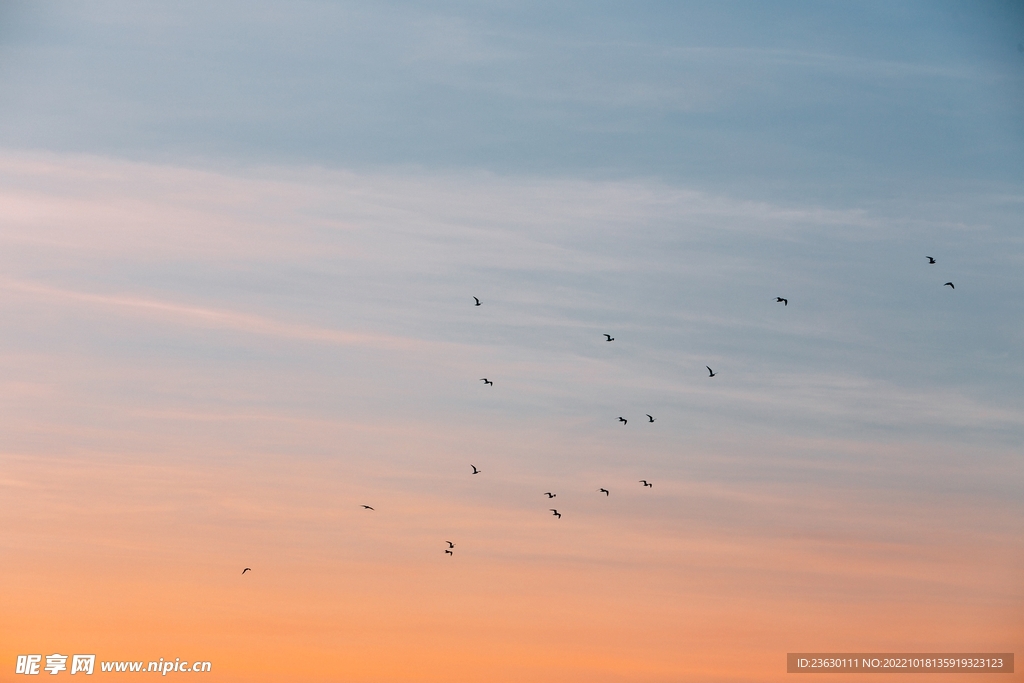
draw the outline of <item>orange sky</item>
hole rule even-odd
[[[215,680],[440,681],[782,680],[786,651],[885,651],[897,642],[909,651],[959,650],[1014,651],[1020,644],[1019,552],[999,531],[1013,525],[982,506],[972,513],[930,504],[843,500],[788,491],[794,502],[763,499],[743,487],[704,489],[697,482],[630,495],[618,506],[645,509],[625,519],[595,503],[553,522],[541,504],[482,508],[463,497],[390,492],[384,487],[359,490],[340,465],[283,464],[259,455],[229,457],[195,452],[174,465],[166,454],[143,466],[123,454],[37,458],[5,454],[3,517],[7,563],[3,575],[3,658],[31,652],[95,652],[101,659],[198,658],[214,662]],[[877,540],[893,517],[918,530],[912,542]],[[832,533],[781,533],[812,515]],[[715,516],[751,520],[754,529],[722,524]],[[840,518],[854,503],[860,508],[856,524]],[[456,556],[441,553],[447,538],[457,539]],[[355,507],[363,499],[377,504],[373,514]],[[777,519],[753,523],[768,508]],[[971,533],[987,517],[989,533]],[[529,488],[526,480],[505,487]],[[242,578],[240,566],[255,568]]]

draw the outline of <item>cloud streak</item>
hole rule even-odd
[[[131,312],[156,319],[162,323],[230,330],[252,334],[339,345],[376,347],[409,350],[423,342],[390,336],[363,334],[286,322],[267,317],[233,311],[191,306],[151,299],[119,295],[102,295],[57,288],[40,284],[7,279],[0,281],[0,286],[12,291],[25,293],[56,303],[80,302],[103,308]]]

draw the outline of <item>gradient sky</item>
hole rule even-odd
[[[214,681],[752,682],[786,680],[787,651],[1024,652],[1024,10],[1022,2],[747,3],[313,2],[0,2],[0,681],[13,681],[17,654],[95,653],[100,660],[208,659]]]

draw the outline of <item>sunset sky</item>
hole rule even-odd
[[[0,1],[0,681],[33,680],[14,673],[18,654],[95,654],[98,660],[210,660],[210,674],[168,673],[168,679],[249,682],[725,683],[787,681],[786,652],[1016,652],[1017,674],[950,676],[949,681],[1024,681],[1024,108],[1024,4],[1017,2],[402,2],[101,0],[89,3]],[[95,672],[97,679],[152,680],[154,675]],[[811,682],[853,681],[850,675],[811,675]]]

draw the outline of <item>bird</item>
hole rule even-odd
[[[927,259],[929,264],[935,264],[936,262],[935,258],[930,256],[926,256]]]
[[[649,419],[649,422],[652,423],[655,421],[655,418],[651,415],[650,414],[646,414]]]
[[[550,499],[556,497],[557,494],[555,494],[551,492],[547,492],[543,494],[549,498]]]
[[[444,551],[446,554],[453,555],[453,551],[450,549],[445,549],[445,551]]]
[[[706,366],[709,371],[709,377],[713,377],[717,375],[716,374],[709,366]]]
[[[616,339],[610,335],[606,333],[603,335],[606,337],[606,341],[609,342],[613,341]]]
[[[639,483],[641,483],[646,487],[653,487],[653,484],[650,483],[646,480],[639,480]]]
[[[245,569],[244,567],[242,574],[247,573],[245,572],[251,571],[251,568],[246,567]]]
[[[618,421],[622,422],[624,426],[625,425],[628,423],[628,420],[620,416],[619,418],[618,416]]]
[[[553,512],[553,515],[559,518],[561,518],[561,514],[555,509],[551,509],[549,510]]]
[[[481,302],[480,299],[474,296],[475,304],[475,306],[481,306]]]
[[[449,548],[454,548],[455,544],[450,541],[444,541],[448,544]]]
[[[953,283],[952,282],[948,282],[943,285],[944,286],[949,286],[953,289],[955,289],[955,287]]]
[[[607,489],[603,488],[600,488],[599,487],[598,492],[604,492],[607,497],[610,493]]]
[[[481,378],[481,382],[482,380],[485,384],[486,385],[493,385],[493,382],[486,378]]]
[[[362,505],[362,508],[373,511],[374,509],[374,508],[368,505]]]
[[[788,299],[780,297],[777,297],[776,300],[778,302],[782,302],[786,306],[788,306]]]
[[[473,469],[472,475],[473,474],[478,474],[480,471],[476,466],[471,464],[471,466]]]

